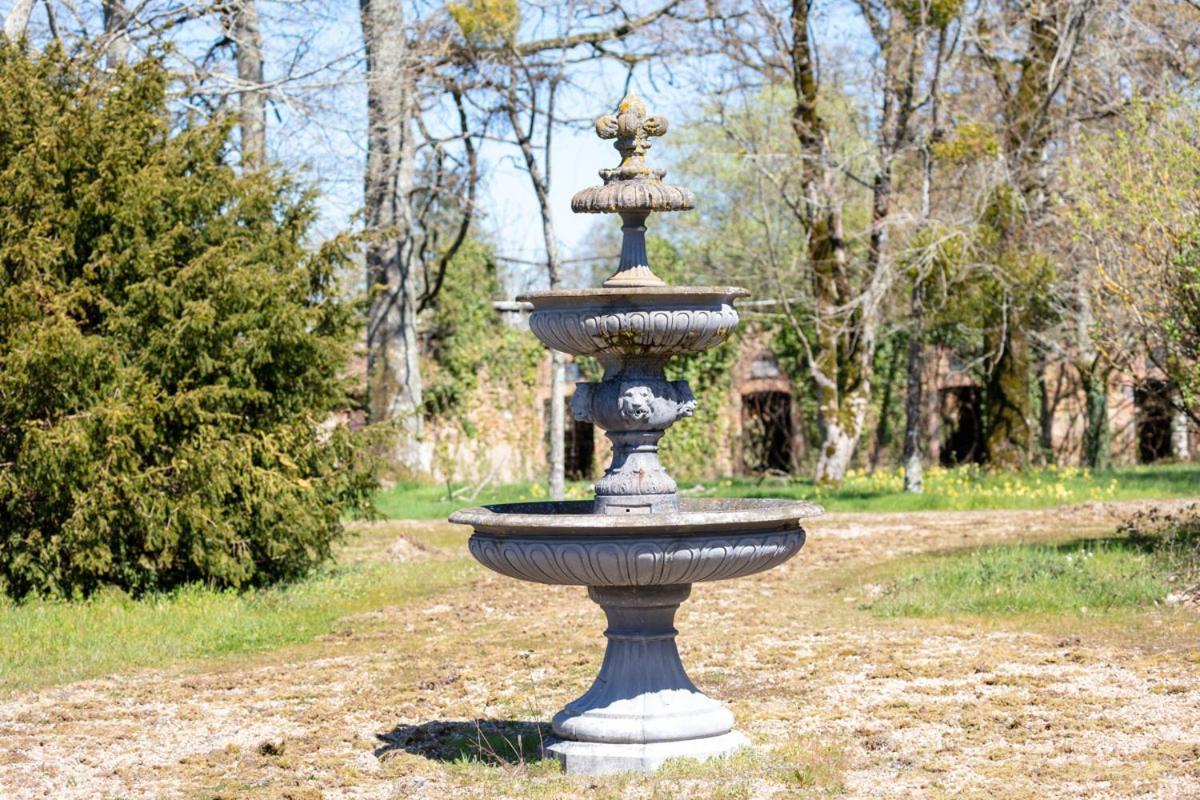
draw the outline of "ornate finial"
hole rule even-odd
[[[645,220],[650,212],[679,211],[693,209],[694,199],[690,191],[662,183],[666,170],[648,167],[644,156],[651,146],[650,138],[664,135],[668,128],[667,118],[648,114],[645,104],[636,94],[631,93],[622,100],[614,114],[601,116],[595,123],[596,134],[603,139],[615,139],[614,146],[623,158],[618,168],[600,170],[604,185],[579,191],[572,199],[571,206],[575,213],[619,213],[623,218],[623,239],[621,261],[617,273],[604,282],[605,287],[663,286],[664,282],[652,273],[649,267],[644,242]]]
[[[614,146],[622,154],[622,162],[615,172],[614,177],[620,180],[627,180],[651,174],[651,170],[645,165],[644,157],[651,144],[648,137],[665,135],[668,126],[666,118],[659,116],[647,116],[645,103],[635,94],[630,94],[620,103],[616,114],[603,116],[597,119],[595,127],[598,136],[602,139],[617,139]]]

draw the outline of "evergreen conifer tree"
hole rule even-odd
[[[311,251],[305,241],[314,218],[313,198],[276,173],[239,174],[227,164],[229,124],[173,119],[166,106],[167,73],[153,58],[108,75],[53,48],[32,56],[0,41],[0,297],[0,594],[80,596],[110,584],[138,594],[194,581],[235,588],[295,577],[328,556],[346,510],[367,505],[374,475],[350,431],[320,426],[346,399],[345,368],[359,316],[337,285],[348,254],[344,239]]]

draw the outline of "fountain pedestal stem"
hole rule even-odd
[[[609,432],[607,436],[613,444],[612,462],[601,479],[595,484],[595,512],[605,514],[632,512],[641,513],[672,512],[678,509],[677,484],[660,462],[658,454],[658,443],[664,431],[645,431]]]
[[[589,587],[589,597],[603,608],[608,618],[607,646],[601,669],[591,688],[557,714],[551,724],[558,739],[547,746],[547,751],[560,759],[568,772],[590,774],[631,770],[653,770],[668,759],[681,757],[702,758],[723,754],[749,744],[744,736],[732,731],[733,716],[723,705],[700,692],[687,676],[676,647],[674,617],[680,603],[690,595],[690,583],[647,586]]]

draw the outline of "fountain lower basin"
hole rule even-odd
[[[735,500],[682,500],[678,512],[650,514],[592,514],[592,501],[505,504],[459,511],[449,518],[451,522],[471,525],[475,532],[468,543],[473,556],[487,567],[514,578],[546,584],[618,587],[685,584],[747,576],[777,566],[798,553],[806,538],[799,521],[821,514],[821,508],[806,502],[751,499]]]
[[[722,704],[699,691],[686,674],[676,647],[675,613],[695,583],[746,576],[775,567],[798,553],[806,540],[801,521],[821,515],[821,507],[802,501],[683,499],[677,512],[663,513],[593,514],[591,501],[504,504],[457,511],[449,520],[474,528],[469,544],[472,555],[486,566],[508,576],[538,583],[587,586],[589,597],[603,608],[607,617],[607,646],[601,669],[591,688],[553,717],[554,740],[547,743],[546,752],[561,760],[568,773],[595,774],[623,771],[652,771],[672,757],[708,758],[723,755],[750,744],[743,735],[733,730],[733,716]]]

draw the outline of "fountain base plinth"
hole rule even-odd
[[[678,741],[641,744],[620,744],[548,739],[544,751],[558,759],[567,774],[598,775],[625,772],[653,772],[670,759],[689,758],[703,761],[711,758],[724,756],[751,745],[749,740],[736,730],[720,736]]]
[[[749,745],[743,735],[732,732],[733,716],[722,704],[699,691],[689,679],[678,655],[674,617],[680,603],[690,595],[690,583],[644,586],[589,586],[589,597],[603,608],[608,618],[607,647],[601,669],[591,688],[553,717],[552,728],[557,740],[545,749],[560,759],[568,773],[596,774],[631,770],[652,771],[672,757],[710,758]]]

